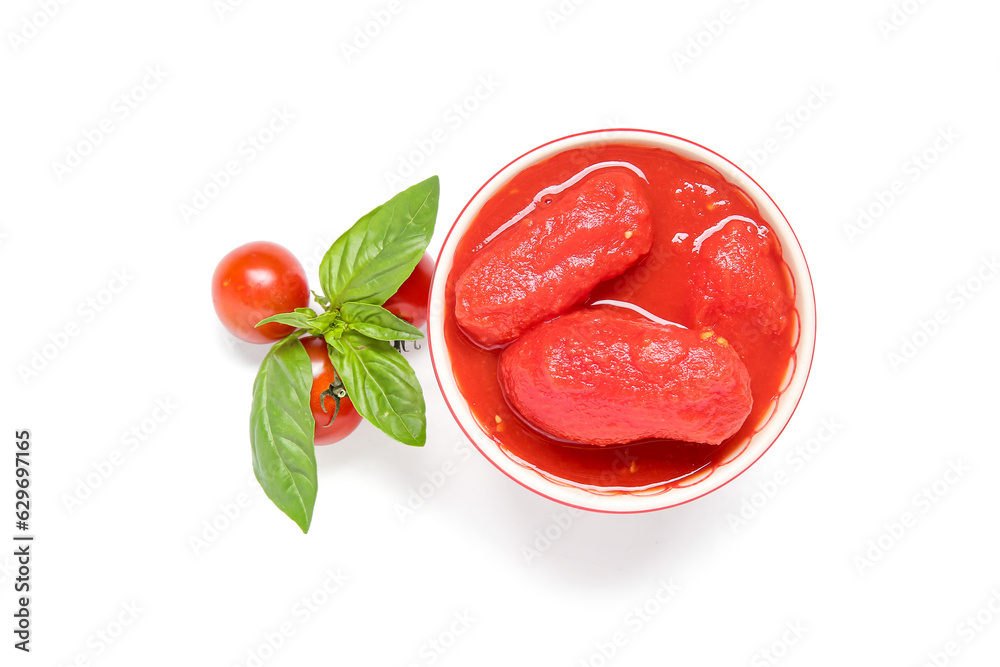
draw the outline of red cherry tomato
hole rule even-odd
[[[385,302],[384,307],[398,317],[419,328],[426,324],[429,294],[435,264],[434,260],[429,254],[425,254],[420,261],[409,278],[405,281],[397,292]]]
[[[330,394],[336,391],[338,377],[330,360],[325,339],[309,336],[301,340],[312,362],[313,384],[310,396],[310,404],[315,422],[315,445],[326,445],[339,441],[355,430],[362,419],[349,398],[345,397],[340,399],[339,409],[334,417],[336,399]]]
[[[212,279],[212,299],[218,317],[227,330],[239,339],[253,343],[270,343],[291,334],[293,327],[271,322],[259,328],[254,327],[261,320],[279,313],[290,312],[297,308],[308,306],[310,295],[305,271],[299,261],[285,247],[269,242],[260,241],[246,244],[228,253],[218,264]]]

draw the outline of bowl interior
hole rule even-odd
[[[748,468],[771,446],[788,422],[802,395],[811,365],[815,341],[815,300],[809,271],[800,245],[784,215],[761,187],[733,163],[710,150],[682,138],[645,130],[602,130],[569,136],[543,145],[519,157],[498,172],[476,193],[460,214],[448,234],[437,263],[431,289],[428,329],[432,360],[438,382],[448,405],[459,425],[476,447],[500,470],[522,485],[555,501],[588,510],[611,512],[643,512],[679,505],[699,497],[726,484]],[[610,143],[629,143],[666,149],[683,157],[709,165],[746,193],[759,209],[760,215],[777,236],[792,279],[795,301],[797,338],[783,389],[754,433],[736,447],[729,456],[667,487],[644,491],[603,493],[563,483],[515,461],[479,427],[456,382],[444,333],[445,289],[458,243],[484,204],[515,175],[527,167],[566,150]]]

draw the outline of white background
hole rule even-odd
[[[267,665],[832,665],[865,664],[994,664],[1000,652],[1000,563],[997,407],[999,281],[987,262],[1000,248],[996,208],[1000,52],[996,45],[997,3],[909,1],[889,34],[890,0],[728,2],[512,2],[406,1],[357,53],[344,52],[375,14],[384,22],[390,3],[246,2],[221,13],[212,0],[154,3],[101,0],[60,4],[49,19],[33,0],[7,0],[0,16],[0,310],[3,314],[1,540],[13,545],[13,430],[33,432],[33,653],[13,650],[13,546],[0,548],[2,664],[197,665]],[[429,442],[422,451],[395,444],[365,424],[346,442],[319,451],[320,494],[308,536],[272,506],[252,481],[247,426],[251,384],[264,349],[236,342],[216,323],[208,282],[217,260],[237,245],[260,238],[284,244],[311,267],[338,234],[393,192],[386,175],[403,173],[399,189],[437,172],[443,184],[435,251],[464,203],[501,165],[541,143],[573,132],[611,126],[649,128],[693,139],[743,164],[771,149],[753,174],[782,208],[801,240],[815,281],[820,326],[814,368],[803,401],[784,435],[754,468],[720,491],[684,507],[637,516],[576,515],[512,483],[465,443],[436,388],[426,349],[411,355],[428,399]],[[180,210],[233,158],[242,169],[201,213],[186,221]],[[277,108],[295,119],[250,161],[240,145],[267,125]],[[56,168],[105,118],[113,130],[68,174]],[[453,465],[455,472],[405,521],[397,512],[420,485]],[[120,462],[81,503],[66,504],[117,449]],[[847,234],[861,207],[877,214],[860,236]],[[149,422],[160,399],[176,406],[162,423]],[[149,431],[133,450],[122,439],[133,427]],[[120,293],[104,292],[117,270],[128,277]],[[322,588],[337,571],[348,580],[329,595]],[[49,353],[35,376],[23,372],[42,350]],[[142,97],[123,119],[121,95]],[[815,454],[805,463],[795,451],[811,444]],[[305,615],[302,597],[322,602]],[[911,160],[927,152],[926,170]]]

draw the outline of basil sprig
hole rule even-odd
[[[413,446],[424,446],[426,439],[425,405],[421,388],[412,367],[390,341],[423,339],[422,332],[382,307],[414,270],[426,250],[433,233],[439,198],[439,179],[435,176],[402,192],[364,216],[335,241],[322,260],[319,273],[323,294],[313,294],[324,312],[301,308],[264,319],[257,326],[275,321],[296,328],[293,334],[275,344],[264,360],[255,380],[251,413],[251,437],[254,473],[268,497],[307,533],[316,501],[317,470],[314,446],[314,421],[309,403],[312,381],[311,362],[298,337],[309,335],[325,338],[331,361],[355,407],[362,416],[398,442]]]

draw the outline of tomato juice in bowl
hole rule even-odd
[[[443,246],[432,283],[429,334],[432,358],[439,385],[457,422],[480,451],[505,474],[530,489],[559,502],[586,509],[613,512],[648,511],[681,504],[716,489],[742,473],[769,448],[789,420],[806,384],[815,340],[815,305],[810,276],[798,241],[779,209],[756,182],[723,157],[685,139],[643,130],[605,130],[570,136],[541,146],[515,160],[486,183],[459,215]],[[753,405],[739,430],[719,444],[700,444],[654,437],[603,447],[553,436],[512,407],[498,377],[498,364],[507,341],[495,345],[473,340],[456,319],[456,281],[482,251],[533,212],[559,205],[560,197],[593,174],[625,173],[631,179],[639,178],[652,221],[653,239],[647,253],[624,271],[595,285],[574,308],[628,309],[669,325],[694,329],[709,321],[714,329],[703,334],[738,353],[749,374]],[[736,267],[720,277],[717,266]],[[714,251],[714,265],[705,260]]]

